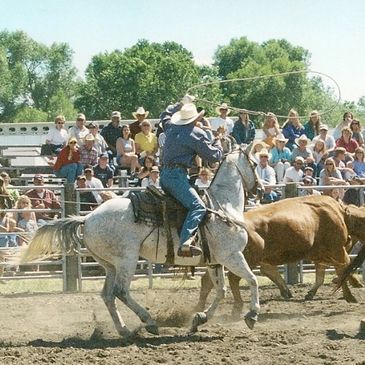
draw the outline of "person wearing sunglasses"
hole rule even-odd
[[[83,173],[83,168],[80,162],[80,152],[77,144],[77,140],[75,137],[71,137],[68,141],[67,145],[61,150],[57,158],[56,162],[54,166],[54,174],[58,177],[66,178],[67,182],[72,184],[76,181],[77,177]]]
[[[46,141],[45,142],[48,147],[49,152],[54,155],[58,155],[62,148],[66,145],[68,138],[68,134],[65,128],[64,129],[65,123],[65,117],[62,115],[57,115],[54,122],[55,123],[55,127],[50,129],[46,137]]]

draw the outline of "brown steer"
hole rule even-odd
[[[292,294],[277,270],[277,265],[294,262],[304,259],[314,261],[316,269],[316,278],[315,283],[306,295],[306,299],[312,299],[324,281],[325,267],[332,264],[335,268],[337,273],[340,276],[344,268],[351,262],[347,252],[351,246],[350,236],[365,240],[365,208],[359,208],[352,206],[345,206],[328,196],[308,196],[283,200],[269,205],[265,205],[243,214],[248,228],[249,239],[245,250],[244,255],[250,267],[261,266],[261,272],[268,277],[278,286],[283,297],[290,298]],[[239,278],[230,272],[228,276],[235,302],[234,314],[238,316],[242,307],[242,301],[239,290]],[[212,285],[205,275],[202,279],[202,286],[199,303],[199,308],[205,302]],[[345,299],[349,302],[356,302],[345,281],[341,285]],[[355,285],[357,280],[353,280]]]

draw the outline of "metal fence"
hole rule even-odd
[[[82,291],[84,280],[101,280],[105,278],[103,270],[99,264],[93,260],[91,256],[85,247],[79,247],[76,262],[68,262],[66,257],[62,256],[54,260],[41,261],[23,265],[19,268],[15,269],[10,267],[7,261],[18,249],[9,247],[0,249],[0,258],[3,258],[3,262],[0,262],[0,268],[6,268],[9,270],[0,279],[5,280],[42,279],[51,279],[58,278],[62,279],[64,291],[70,290],[68,283],[70,279],[76,282],[76,290]],[[153,285],[153,278],[158,277],[172,277],[181,274],[183,276],[181,268],[175,267],[168,267],[161,265],[155,265],[145,260],[139,260],[136,272],[134,279],[143,278],[148,278],[149,286],[151,289]],[[80,193],[87,191],[112,191],[117,193],[122,196],[126,196],[131,191],[144,190],[144,188],[128,187],[111,187],[113,188],[93,189],[89,188],[81,189],[75,189],[76,196],[75,201],[71,202],[75,205],[77,215],[84,215],[90,213],[80,209],[81,204]],[[298,281],[303,284],[305,273],[311,273],[315,272],[313,264],[302,261],[291,266],[285,265],[278,266],[279,271],[284,274],[286,281],[290,282],[290,276],[293,269],[298,273]],[[65,203],[68,198],[63,185],[44,185],[47,189],[58,191],[60,198],[62,209],[56,211],[63,217],[67,215],[67,209],[65,209]],[[335,186],[339,188],[349,188],[359,190],[363,200],[364,186]],[[286,184],[272,186],[281,190],[283,199],[286,195]],[[297,194],[301,191],[313,188],[304,186],[295,185]],[[205,273],[205,269],[199,266],[196,270],[195,275],[199,276]],[[315,188],[319,190],[324,190],[333,189],[333,186],[316,186]],[[20,190],[28,190],[34,186],[17,186],[16,188]],[[5,212],[21,212],[21,209],[11,209],[1,211]],[[33,209],[29,211],[41,212],[43,210]],[[70,270],[70,265],[75,265],[74,270]],[[259,274],[259,267],[253,271]],[[0,235],[8,235],[11,233],[7,232]],[[121,183],[127,185],[126,180]],[[333,268],[326,270],[332,272]],[[363,268],[363,276],[365,276],[365,271]],[[183,275],[188,275],[185,271]],[[17,232],[11,234],[17,235]]]

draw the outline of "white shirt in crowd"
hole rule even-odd
[[[61,145],[66,144],[66,143],[68,140],[68,134],[66,130],[62,128],[60,130],[56,128],[51,128],[46,136],[46,141],[49,141],[50,144],[57,145]]]
[[[261,181],[264,185],[275,185],[276,183],[276,176],[275,171],[272,167],[268,165],[266,167],[262,167],[259,163],[256,168],[256,171]]]
[[[284,183],[291,182],[300,182],[302,179],[304,174],[303,170],[300,169],[298,170],[297,171],[293,165],[286,170],[283,181]]]
[[[98,189],[100,188],[104,188],[102,183],[101,180],[95,177],[92,177],[91,180],[86,179],[86,186],[89,188],[94,188]],[[101,190],[97,191],[92,191],[92,193],[94,196],[98,204],[100,204],[104,201],[103,200],[100,194]]]
[[[220,118],[222,117],[219,117],[215,118],[210,121],[211,127],[211,128],[213,131],[217,131],[217,130],[220,126],[224,126],[227,131],[228,136],[229,135],[232,133],[234,125],[234,123],[232,119],[228,117],[225,118],[227,119]]]
[[[159,179],[158,177],[155,183],[151,178],[152,177],[147,177],[143,179],[141,183],[141,187],[145,187],[150,186],[160,187]]]
[[[325,145],[327,150],[329,150],[335,148],[335,141],[334,137],[328,134],[327,135],[325,139]],[[313,138],[312,142],[313,146],[318,140],[323,139],[319,136],[317,136]]]

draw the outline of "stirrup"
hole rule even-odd
[[[181,257],[191,257],[198,256],[202,254],[202,250],[198,247],[191,244],[192,241],[193,243],[194,237],[193,237],[189,239],[182,244],[180,246],[177,252],[177,255]]]

